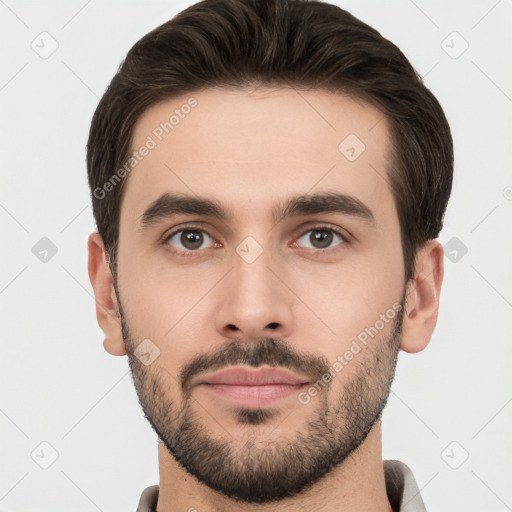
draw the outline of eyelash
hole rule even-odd
[[[198,231],[207,234],[212,240],[216,240],[205,230],[193,225],[185,225],[174,231],[169,234],[164,235],[161,243],[165,246],[170,247],[172,252],[181,256],[188,257],[196,257],[200,254],[202,250],[191,250],[183,251],[170,246],[169,241],[177,234],[186,231]],[[348,235],[342,232],[338,229],[327,225],[317,225],[310,228],[300,234],[297,238],[297,240],[301,238],[310,231],[326,231],[331,232],[339,236],[343,240],[339,244],[333,247],[324,249],[308,249],[315,254],[320,253],[326,253],[331,251],[342,250],[342,246],[350,243]]]

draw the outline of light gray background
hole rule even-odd
[[[94,228],[85,171],[85,146],[93,110],[127,51],[142,35],[194,2],[190,1],[42,1],[0,0],[0,41],[2,52],[0,84],[1,132],[0,198],[1,248],[0,283],[1,340],[0,371],[0,511],[134,511],[143,487],[158,483],[156,436],[143,416],[129,375],[126,356],[117,358],[104,351],[87,272],[86,238]],[[400,47],[441,102],[452,127],[456,159],[454,188],[440,242],[463,243],[469,251],[455,262],[447,260],[438,326],[428,349],[418,354],[401,354],[396,379],[384,417],[383,456],[402,460],[412,468],[429,511],[512,511],[512,454],[511,319],[512,315],[511,242],[512,197],[511,152],[512,75],[511,66],[512,1],[341,0],[337,3],[379,30]],[[31,250],[42,237],[48,237],[59,251],[42,263]],[[49,49],[52,40],[39,35],[45,30],[59,43],[55,53],[43,60],[30,44]],[[40,443],[48,442],[59,456],[47,470],[39,466],[52,462],[52,449]],[[455,59],[464,47],[464,39],[470,47]]]

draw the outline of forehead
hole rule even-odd
[[[354,98],[321,90],[302,91],[289,88],[261,87],[257,89],[231,89],[211,88],[161,101],[144,112],[135,124],[131,149],[139,154],[128,176],[120,217],[128,215],[133,223],[149,204],[166,192],[213,197],[243,215],[252,215],[258,211],[271,209],[277,200],[282,200],[289,196],[328,191],[335,191],[351,195],[366,203],[372,203],[376,210],[394,207],[387,176],[390,143],[388,123],[384,115],[370,104]]]

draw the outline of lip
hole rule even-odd
[[[296,394],[309,385],[310,381],[284,370],[266,367],[256,369],[244,367],[233,367],[206,376],[198,382],[199,387],[206,390],[238,407],[257,408],[268,405],[278,400]]]
[[[297,376],[285,370],[268,367],[252,368],[238,366],[225,369],[203,377],[198,384],[232,385],[237,386],[257,386],[280,385],[299,385],[309,383],[308,379]]]
[[[245,386],[221,384],[206,384],[202,383],[199,387],[204,389],[229,402],[233,405],[239,407],[243,407],[251,409],[264,407],[276,401],[296,394],[310,384],[283,384],[261,385],[251,385]]]

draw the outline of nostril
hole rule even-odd
[[[279,323],[275,322],[271,323],[269,323],[267,327],[271,328],[272,329],[277,329],[279,327]]]
[[[230,329],[232,331],[237,331],[238,329],[235,325],[231,324],[227,324],[229,325],[227,326],[229,330]]]

